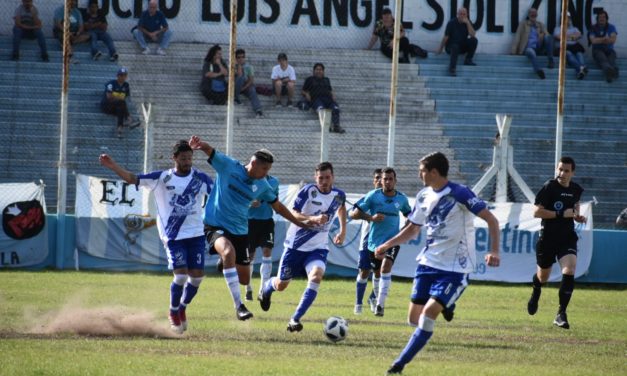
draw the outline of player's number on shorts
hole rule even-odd
[[[450,282],[447,286],[447,287],[444,292],[446,296],[447,295],[449,294],[452,287],[452,285]]]
[[[197,254],[197,264],[201,264],[202,260],[202,254]]]

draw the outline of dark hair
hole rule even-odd
[[[325,70],[325,66],[321,63],[315,63],[313,67],[314,72],[317,67],[321,67],[323,71]]]
[[[265,149],[259,149],[252,155],[256,158],[255,159],[263,162],[272,164],[274,161],[274,157],[272,153],[269,150]]]
[[[288,60],[287,55],[284,53],[282,52],[278,54],[277,59],[278,60]]]
[[[331,175],[332,174],[334,173],[332,164],[329,162],[320,162],[316,167],[315,171],[318,172],[329,170],[331,171]]]
[[[449,163],[446,157],[443,153],[439,152],[435,152],[427,155],[422,158],[419,162],[424,165],[424,168],[428,170],[436,169],[442,177],[447,177],[449,168]]]
[[[575,162],[573,158],[568,156],[564,156],[560,158],[559,162],[560,162],[563,164],[570,164],[572,168],[572,171],[575,171]]]
[[[90,0],[88,4],[88,6],[90,6],[94,4],[98,5],[98,0]]]
[[[244,55],[245,57],[246,53],[244,49],[237,49],[235,52],[235,56],[237,57],[239,55]]]
[[[385,174],[393,174],[396,179],[396,174],[395,170],[391,167],[386,167],[382,169],[382,173]]]
[[[221,45],[215,44],[209,49],[207,54],[204,60],[208,62],[212,62],[217,52],[222,50],[220,46]]]
[[[606,10],[603,9],[597,13],[596,16],[597,24],[598,22],[599,16],[603,14],[605,15],[606,19],[606,21],[609,21],[609,16]]]
[[[380,168],[376,168],[375,170],[374,168],[373,175],[379,174],[382,174],[382,169]]]
[[[385,8],[383,9],[381,14],[384,15],[388,14],[392,14],[392,12],[390,8]]]
[[[192,151],[193,153],[193,150],[189,144],[188,141],[184,140],[179,140],[173,145],[172,149],[172,153],[175,157],[179,155],[179,153],[183,152]]]

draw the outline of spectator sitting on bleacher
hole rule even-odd
[[[110,35],[107,31],[108,25],[105,14],[98,8],[98,0],[90,0],[89,6],[84,18],[84,25],[85,29],[89,34],[91,38],[91,52],[93,60],[98,60],[102,55],[98,48],[97,44],[98,40],[102,40],[108,48],[110,59],[110,61],[117,61],[118,57],[114,43]]]
[[[246,53],[244,49],[237,49],[235,53],[236,58],[235,73],[235,102],[239,104],[241,103],[239,97],[240,93],[246,95],[250,100],[253,110],[258,118],[263,117],[263,114],[261,104],[259,100],[254,82],[254,70],[252,66],[246,62]]]
[[[604,72],[607,82],[610,83],[619,77],[619,70],[616,64],[616,54],[614,48],[617,36],[617,31],[614,25],[609,23],[609,17],[607,12],[604,10],[597,14],[597,23],[589,30],[588,35],[589,40],[592,46],[592,54],[595,61]]]
[[[387,58],[392,58],[393,54],[394,30],[394,23],[395,21],[389,8],[383,9],[381,19],[376,22],[374,28],[372,36],[367,47],[369,51],[374,45],[380,38],[380,50]],[[427,58],[427,52],[418,46],[410,43],[408,39],[405,35],[405,31],[401,23],[400,30],[401,37],[399,41],[399,63],[410,63],[410,56],[413,57],[418,56],[423,58]],[[400,57],[401,52],[403,56]]]
[[[478,40],[475,36],[476,33],[468,17],[468,13],[467,9],[462,7],[457,10],[456,17],[451,19],[447,24],[444,36],[436,53],[440,55],[445,48],[450,55],[450,59],[448,71],[450,76],[456,76],[456,67],[459,54],[466,54],[464,61],[464,65],[473,66],[477,65],[472,61],[478,44]]]
[[[119,138],[122,138],[122,131],[124,127],[134,128],[140,125],[140,120],[134,120],[130,115],[128,108],[127,100],[130,96],[130,87],[127,81],[128,74],[128,70],[123,67],[118,70],[116,79],[111,80],[106,84],[104,94],[101,103],[101,109],[103,113],[114,115],[117,117],[117,124],[116,133]]]
[[[577,79],[583,79],[589,70],[586,67],[584,58],[585,48],[580,42],[582,34],[578,28],[573,25],[570,13],[567,14],[568,22],[568,26],[566,32],[566,57],[567,61],[575,70]],[[554,37],[557,44],[556,50],[559,50],[559,48],[561,37],[561,27],[557,26],[554,30]]]
[[[325,66],[321,63],[316,63],[313,68],[313,75],[306,79],[302,89],[302,93],[313,109],[318,113],[324,109],[332,109],[332,114],[330,132],[339,133],[345,133],[345,131],[340,125],[340,108],[336,102],[336,98],[331,85],[329,78],[325,77]]]
[[[68,48],[70,57],[73,55],[72,45],[85,42],[89,40],[89,35],[84,31],[84,27],[82,15],[80,11],[77,7],[77,0],[70,0],[69,19],[70,24],[69,27],[70,35]],[[63,47],[63,32],[64,22],[65,6],[63,5],[55,9],[54,16],[53,34],[59,41]],[[71,63],[76,63],[79,61],[72,58]]]
[[[544,53],[548,59],[548,68],[551,69],[554,67],[553,53],[553,37],[548,33],[544,24],[537,20],[537,9],[530,7],[525,21],[520,23],[516,32],[514,40],[511,47],[511,53],[515,55],[526,55],[531,62],[534,70],[540,79],[545,79],[545,73],[540,67],[537,61],[537,55]]]
[[[271,75],[276,99],[275,106],[281,106],[281,95],[288,95],[286,106],[289,107],[293,105],[292,99],[293,99],[296,76],[295,70],[292,66],[288,64],[288,59],[286,53],[279,53],[277,59],[279,64],[273,67]]]
[[[161,55],[166,55],[166,49],[168,48],[172,34],[165,16],[158,8],[157,1],[155,0],[150,0],[147,11],[143,11],[136,27],[132,29],[132,32],[142,50],[142,54],[146,55],[152,53],[146,42],[146,36],[151,41],[160,44],[156,51],[156,54]]]
[[[45,39],[42,29],[42,23],[39,17],[38,10],[33,4],[33,0],[22,0],[22,5],[18,6],[15,12],[14,20],[15,24],[13,28],[13,49],[11,58],[15,61],[19,60],[19,51],[20,43],[22,38],[31,39],[37,39],[41,53],[41,59],[45,62],[49,61]]]
[[[213,105],[222,105],[226,104],[228,94],[227,89],[227,80],[228,70],[225,63],[222,58],[222,48],[218,45],[214,45],[209,50],[204,60],[202,70],[203,74],[200,87],[201,92]]]
[[[627,208],[623,209],[616,219],[616,227],[622,229],[627,229]]]

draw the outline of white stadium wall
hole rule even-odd
[[[238,44],[284,48],[324,46],[331,48],[343,48],[360,49],[367,45],[375,21],[384,7],[393,7],[395,0],[239,0]],[[469,8],[471,20],[476,27],[479,41],[478,53],[497,54],[509,53],[509,47],[518,22],[523,19],[528,8],[532,6],[539,8],[539,19],[552,29],[558,20],[561,7],[561,0],[404,0],[403,22],[411,41],[433,52],[439,44],[447,21],[454,16],[457,8],[464,5]],[[214,43],[227,43],[229,34],[229,0],[158,0],[174,32],[174,41]],[[617,26],[619,36],[616,46],[619,57],[627,53],[627,37],[622,37],[627,19],[627,5],[625,0],[570,0],[570,11],[577,26],[587,32],[587,27],[594,23],[596,13],[601,9],[607,10],[610,16],[610,22]],[[130,29],[135,25],[142,10],[146,8],[147,0],[100,0],[101,7],[107,12],[110,29],[114,39],[131,39]],[[43,20],[46,35],[51,37],[53,11],[62,1],[34,0]],[[5,14],[12,14],[19,1],[3,0],[0,6]],[[0,26],[0,35],[10,35],[12,23],[6,22]],[[89,0],[79,0],[79,7],[86,7]]]

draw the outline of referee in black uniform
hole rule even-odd
[[[585,223],[587,219],[579,213],[579,203],[583,190],[581,186],[571,181],[575,171],[575,160],[570,157],[562,157],[559,161],[557,168],[557,177],[547,181],[536,195],[534,217],[542,219],[540,236],[536,246],[537,271],[533,276],[533,291],[527,307],[529,315],[533,315],[537,312],[542,286],[549,278],[552,266],[557,260],[561,267],[562,279],[559,291],[559,307],[557,315],[553,323],[560,328],[569,329],[566,310],[574,289],[574,277],[577,259],[577,243],[578,237],[575,231],[574,222]]]

